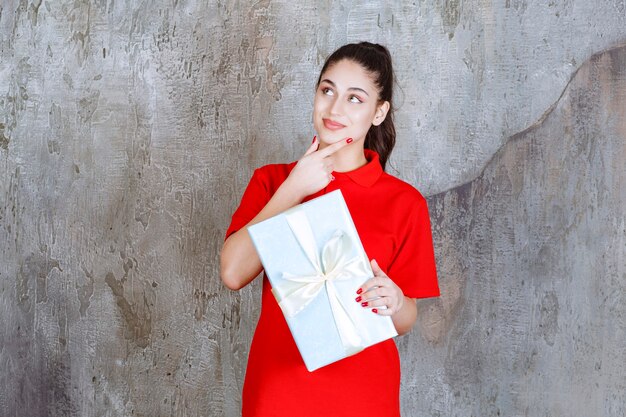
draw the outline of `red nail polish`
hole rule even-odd
[[[316,137],[315,135],[312,141],[313,144],[316,140]]]
[[[367,307],[368,306],[368,302],[363,302],[360,304],[364,307]]]
[[[361,294],[363,290],[361,289],[363,288],[359,288],[356,293],[359,294]]]
[[[357,301],[355,302],[360,302],[362,298],[363,297],[359,296],[355,299]]]
[[[354,140],[352,138],[348,138],[346,141],[348,143],[350,143]]]
[[[378,310],[374,308],[373,310],[372,308],[372,312],[374,313],[377,313],[378,311]]]

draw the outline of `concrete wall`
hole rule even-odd
[[[444,297],[422,303],[418,331],[400,341],[409,363],[404,367],[405,410],[421,410],[414,415],[435,416],[626,416],[626,122],[626,45],[592,57],[579,69],[558,103],[540,124],[511,137],[474,181],[429,198]]]
[[[313,133],[310,121],[314,82],[325,56],[342,43],[367,39],[387,44],[394,57],[399,87],[397,97],[398,142],[389,170],[422,190],[429,198],[443,297],[419,303],[420,317],[414,332],[398,339],[403,365],[402,405],[405,416],[519,416],[624,416],[626,360],[625,262],[626,232],[626,47],[626,5],[624,0],[539,2],[516,0],[488,3],[451,0],[408,2],[270,2],[3,0],[0,9],[0,415],[15,416],[235,416],[260,297],[259,282],[235,294],[221,287],[217,266],[223,233],[255,166],[298,159]]]

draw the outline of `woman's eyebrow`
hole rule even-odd
[[[369,95],[364,89],[356,87],[351,87],[347,89],[350,90],[355,90],[363,92],[365,95],[369,96]],[[336,87],[335,83],[328,79],[324,79],[320,82],[326,82],[331,85],[331,86]]]

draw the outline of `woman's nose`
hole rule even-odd
[[[341,104],[341,100],[339,98],[335,98],[332,103],[331,106],[330,110],[331,114],[336,114],[341,115],[342,108]]]

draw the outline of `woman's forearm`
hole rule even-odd
[[[416,301],[415,299],[404,296],[404,301],[402,306],[399,311],[391,316],[393,323],[399,335],[407,334],[412,328],[416,320],[417,316],[417,312]]]
[[[327,158],[353,142],[352,138],[347,138],[319,149],[320,144],[318,139],[314,137],[313,141],[303,156],[292,169],[289,175],[277,190],[263,209],[249,223],[226,240],[222,249],[220,261],[220,276],[225,285],[234,290],[242,288],[255,278],[262,271],[262,265],[247,231],[247,227],[267,219],[301,203],[304,198],[324,188],[334,179],[332,175],[333,165],[331,160]]]
[[[278,189],[263,209],[247,224],[239,230],[228,237],[223,246],[220,257],[220,275],[222,280],[227,287],[233,290],[237,290],[243,287],[253,280],[262,270],[262,264],[246,228],[276,215],[300,203],[304,197],[298,196],[290,187],[284,183]]]

